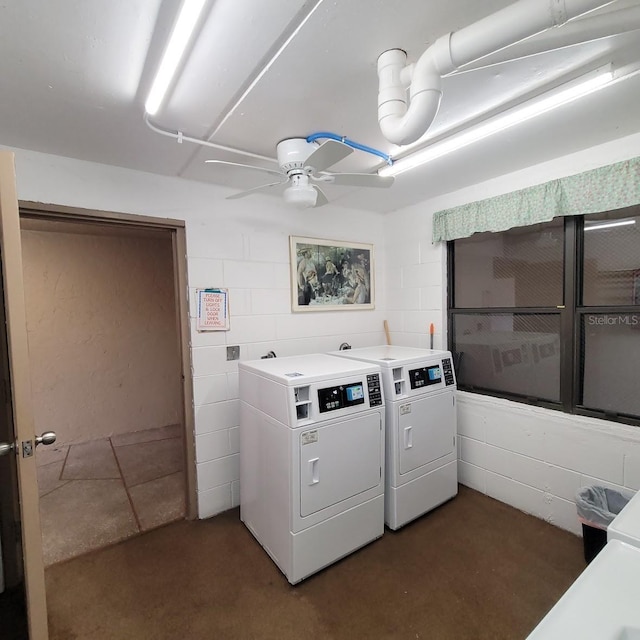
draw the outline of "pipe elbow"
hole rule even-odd
[[[410,98],[408,105],[402,93],[392,95],[388,88],[391,83],[385,83],[386,92],[380,91],[378,117],[381,132],[388,141],[398,145],[406,145],[416,141],[429,129],[437,113],[442,95],[442,74],[448,72],[454,67],[450,53],[450,33],[435,42],[419,59],[411,73]],[[400,78],[399,59],[395,64],[396,78]],[[380,78],[385,68],[378,59]],[[398,79],[392,86],[397,90],[402,86]],[[391,58],[389,53],[385,58],[384,62]]]
[[[401,146],[415,142],[426,132],[437,114],[442,94],[441,89],[439,87],[425,90],[412,96],[409,108],[401,114],[395,114],[381,109],[379,115],[379,124],[382,134],[388,141]]]
[[[461,66],[557,25],[611,2],[612,0],[518,0],[505,8],[467,27],[439,38],[425,51],[412,70],[406,67],[406,52],[397,49],[384,52],[378,59],[378,72],[380,80],[378,118],[381,131],[387,140],[398,145],[405,145],[417,141],[430,127],[437,113],[442,95],[441,86],[442,76],[451,73]],[[406,82],[411,79],[408,104],[406,98]]]

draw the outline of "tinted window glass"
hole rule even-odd
[[[640,304],[640,207],[636,207],[612,214],[585,216],[584,227],[583,296],[583,306],[624,306],[632,304]]]
[[[563,304],[563,220],[557,219],[548,223],[512,229],[504,232],[476,234],[468,238],[455,241],[455,308],[535,307],[549,307]]]
[[[484,389],[559,402],[560,395],[560,314],[455,314],[453,320],[454,330],[453,343],[454,357],[457,367],[458,383],[462,386]]]
[[[638,367],[640,360],[640,312],[638,313],[609,313],[585,314],[582,319],[582,351],[583,373],[582,405],[588,408],[614,413],[633,415],[640,415],[640,401]]]

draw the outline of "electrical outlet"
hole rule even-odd
[[[227,346],[227,361],[238,360],[240,355],[240,349],[239,345],[235,345],[237,346]]]

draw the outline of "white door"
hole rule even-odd
[[[3,505],[0,516],[4,565],[3,574],[7,581],[5,591],[0,596],[0,611],[13,613],[9,616],[0,616],[0,638],[25,638],[22,628],[28,627],[29,640],[46,640],[48,636],[44,572],[39,512],[38,490],[34,449],[36,442],[32,410],[23,281],[20,230],[13,153],[0,152],[0,247],[2,271],[2,301],[4,311],[1,325],[3,385],[3,409],[0,449],[0,468],[1,474],[0,501]],[[26,612],[19,601],[13,600],[7,605],[6,599],[18,597],[26,600]],[[6,533],[11,531],[15,532],[11,537]],[[22,534],[16,537],[18,529]]]
[[[342,421],[310,430],[303,430],[299,436],[300,458],[301,497],[300,514],[305,517],[379,485],[381,481],[381,415],[377,412],[346,419]]]
[[[453,452],[454,448],[455,422],[454,394],[446,391],[398,405],[398,438],[399,466],[400,474],[404,474]]]

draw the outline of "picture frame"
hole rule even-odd
[[[374,259],[374,246],[370,244],[294,236],[290,236],[291,299],[293,312],[338,311],[375,309]]]
[[[633,273],[633,294],[632,305],[640,305],[640,270],[635,270]]]

